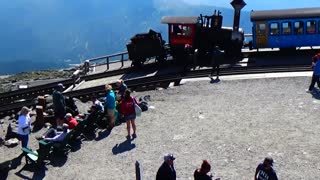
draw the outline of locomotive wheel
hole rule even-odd
[[[142,66],[142,65],[141,61],[137,60],[134,60],[131,65],[132,66],[136,68],[138,68]]]

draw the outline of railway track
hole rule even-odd
[[[30,99],[35,98],[40,95],[48,94],[52,94],[52,92],[54,88],[58,83],[62,83],[63,84],[67,87],[73,85],[74,81],[72,78],[71,78],[60,81],[55,82],[42,85],[19,90],[0,94],[0,106],[5,106],[16,103],[18,100],[25,99]],[[99,78],[113,76],[123,74],[131,69],[129,68],[124,68],[117,70],[104,72],[102,73],[85,76],[84,75],[81,79],[86,81]]]
[[[3,106],[11,104],[16,102],[22,99],[30,99],[35,98],[40,95],[49,94],[51,94],[56,84],[61,83],[68,87],[69,86],[73,85],[74,80],[71,78],[64,80],[33,87],[32,87],[25,89],[20,89],[20,90],[3,93],[0,94],[0,106]],[[123,74],[131,70],[129,69],[131,68],[122,68],[122,69],[110,71],[84,76],[80,79],[87,81],[95,79]],[[275,56],[288,55],[287,53],[283,53],[279,51],[261,51],[257,52],[243,52],[243,56],[246,57],[263,57],[268,56],[266,57]],[[311,56],[317,50],[301,50],[296,52],[296,55],[306,55]],[[92,59],[93,60],[99,60],[105,58],[112,57],[118,55],[118,54],[114,55],[109,55],[105,57],[101,57]],[[155,66],[156,65],[150,64],[145,66],[145,68],[151,68]],[[123,61],[123,56],[127,53],[125,52],[119,54],[121,57]],[[169,65],[172,62],[168,62]],[[122,64],[124,63],[121,60]]]
[[[168,87],[169,84],[173,82],[176,83],[180,82],[181,79],[192,78],[207,77],[210,73],[212,69],[204,69],[200,70],[189,71],[184,73],[172,74],[161,76],[157,76],[138,78],[126,80],[128,87],[132,89],[154,87]],[[287,72],[293,72],[310,71],[310,66],[304,65],[293,65],[289,66],[281,66],[271,67],[273,66],[265,67],[234,67],[224,68],[220,70],[220,75],[225,76],[231,75],[250,74],[268,73]],[[87,100],[94,93],[99,94],[103,94],[105,91],[105,85],[91,87],[90,88],[77,90],[64,93],[64,95],[81,99],[82,100]],[[4,115],[10,113],[16,112],[24,106],[35,106],[36,102],[33,97],[33,99],[28,99],[24,101],[15,102],[7,105],[0,106],[0,115]],[[126,70],[122,70],[114,72],[110,71],[109,75],[113,74],[116,75],[121,72],[123,73]],[[104,77],[106,76],[98,75]],[[95,78],[91,76],[90,78]]]

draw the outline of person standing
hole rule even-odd
[[[264,162],[259,164],[256,169],[255,176],[254,175],[254,180],[278,180],[276,173],[273,168],[273,158],[271,157],[266,157],[264,160]]]
[[[176,159],[173,154],[165,154],[164,157],[164,161],[160,167],[157,172],[156,179],[157,180],[176,180],[176,172],[174,166],[174,160]]]
[[[312,60],[312,65],[313,73],[311,83],[309,87],[308,92],[312,92],[314,90],[314,86],[316,82],[318,86],[320,89],[320,63],[319,59],[320,57],[320,53],[319,53],[313,57]]]
[[[31,110],[26,107],[22,107],[18,120],[18,135],[19,139],[21,142],[23,147],[27,148],[28,147],[29,135],[31,131],[31,123],[29,113],[30,111]]]
[[[114,126],[115,122],[114,116],[116,104],[115,99],[115,95],[112,89],[112,86],[110,85],[106,85],[106,92],[105,107],[110,124],[109,122],[109,127],[110,131]]]
[[[64,121],[64,119],[66,112],[66,105],[65,98],[62,93],[62,92],[64,88],[63,84],[59,83],[56,87],[54,91],[53,92],[53,99],[54,115],[56,120],[57,126],[62,126]]]
[[[127,86],[122,79],[118,79],[120,80],[117,80],[116,85],[119,89],[117,95],[118,96],[120,96],[122,98],[124,95],[125,91],[127,88]]]
[[[215,46],[212,52],[211,63],[212,68],[211,72],[209,76],[212,82],[213,81],[219,82],[217,81],[219,81],[220,69],[220,65],[222,61],[220,60],[223,58],[223,54],[220,50],[219,47]],[[213,77],[213,76],[216,71],[216,79],[214,80]]]
[[[132,137],[135,138],[136,138],[136,129],[135,120],[136,118],[135,107],[134,107],[137,102],[135,98],[131,96],[131,91],[128,89],[126,89],[124,93],[124,99],[123,97],[121,103],[120,108],[121,118],[122,118],[126,121],[127,129],[127,134],[128,132],[127,138],[130,139],[131,133],[130,135],[131,125],[132,125],[133,132]]]

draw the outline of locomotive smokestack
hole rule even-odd
[[[233,0],[230,4],[233,6],[234,10],[234,16],[233,31],[236,31],[236,33],[239,29],[240,19],[240,15],[241,9],[247,4],[242,0]]]

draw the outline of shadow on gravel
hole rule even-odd
[[[128,151],[129,151],[135,148],[136,146],[135,144],[131,144],[132,139],[131,141],[131,139],[126,139],[125,141],[119,144],[117,144],[112,148],[112,152],[114,155]]]
[[[0,163],[0,180],[5,179],[3,180],[7,179],[9,171],[13,169],[16,169],[20,164],[21,166],[21,161],[24,156],[22,155],[24,154],[20,154],[19,156],[11,160],[6,161],[2,163]]]
[[[110,131],[109,130],[106,130],[98,132],[98,135],[95,139],[95,141],[99,141],[103,139],[108,137],[110,135]]]
[[[210,82],[212,84],[219,83],[220,81],[221,80],[219,78],[215,78],[217,79],[210,78],[211,79]]]
[[[312,94],[313,98],[320,100],[320,90],[317,89],[313,91]]]
[[[67,162],[68,156],[66,155],[61,155],[57,156],[53,156],[50,160],[50,165],[52,165],[54,167],[61,167]]]
[[[39,180],[44,179],[45,175],[45,170],[46,172],[47,168],[43,166],[44,167],[38,168],[34,168],[33,166],[29,165],[25,165],[22,169],[15,173],[15,175],[16,175],[22,179],[35,180]],[[26,175],[22,174],[23,171],[33,172],[33,176],[31,178]]]
[[[81,147],[82,141],[80,139],[76,139],[71,145],[71,152],[75,152],[81,149]]]

